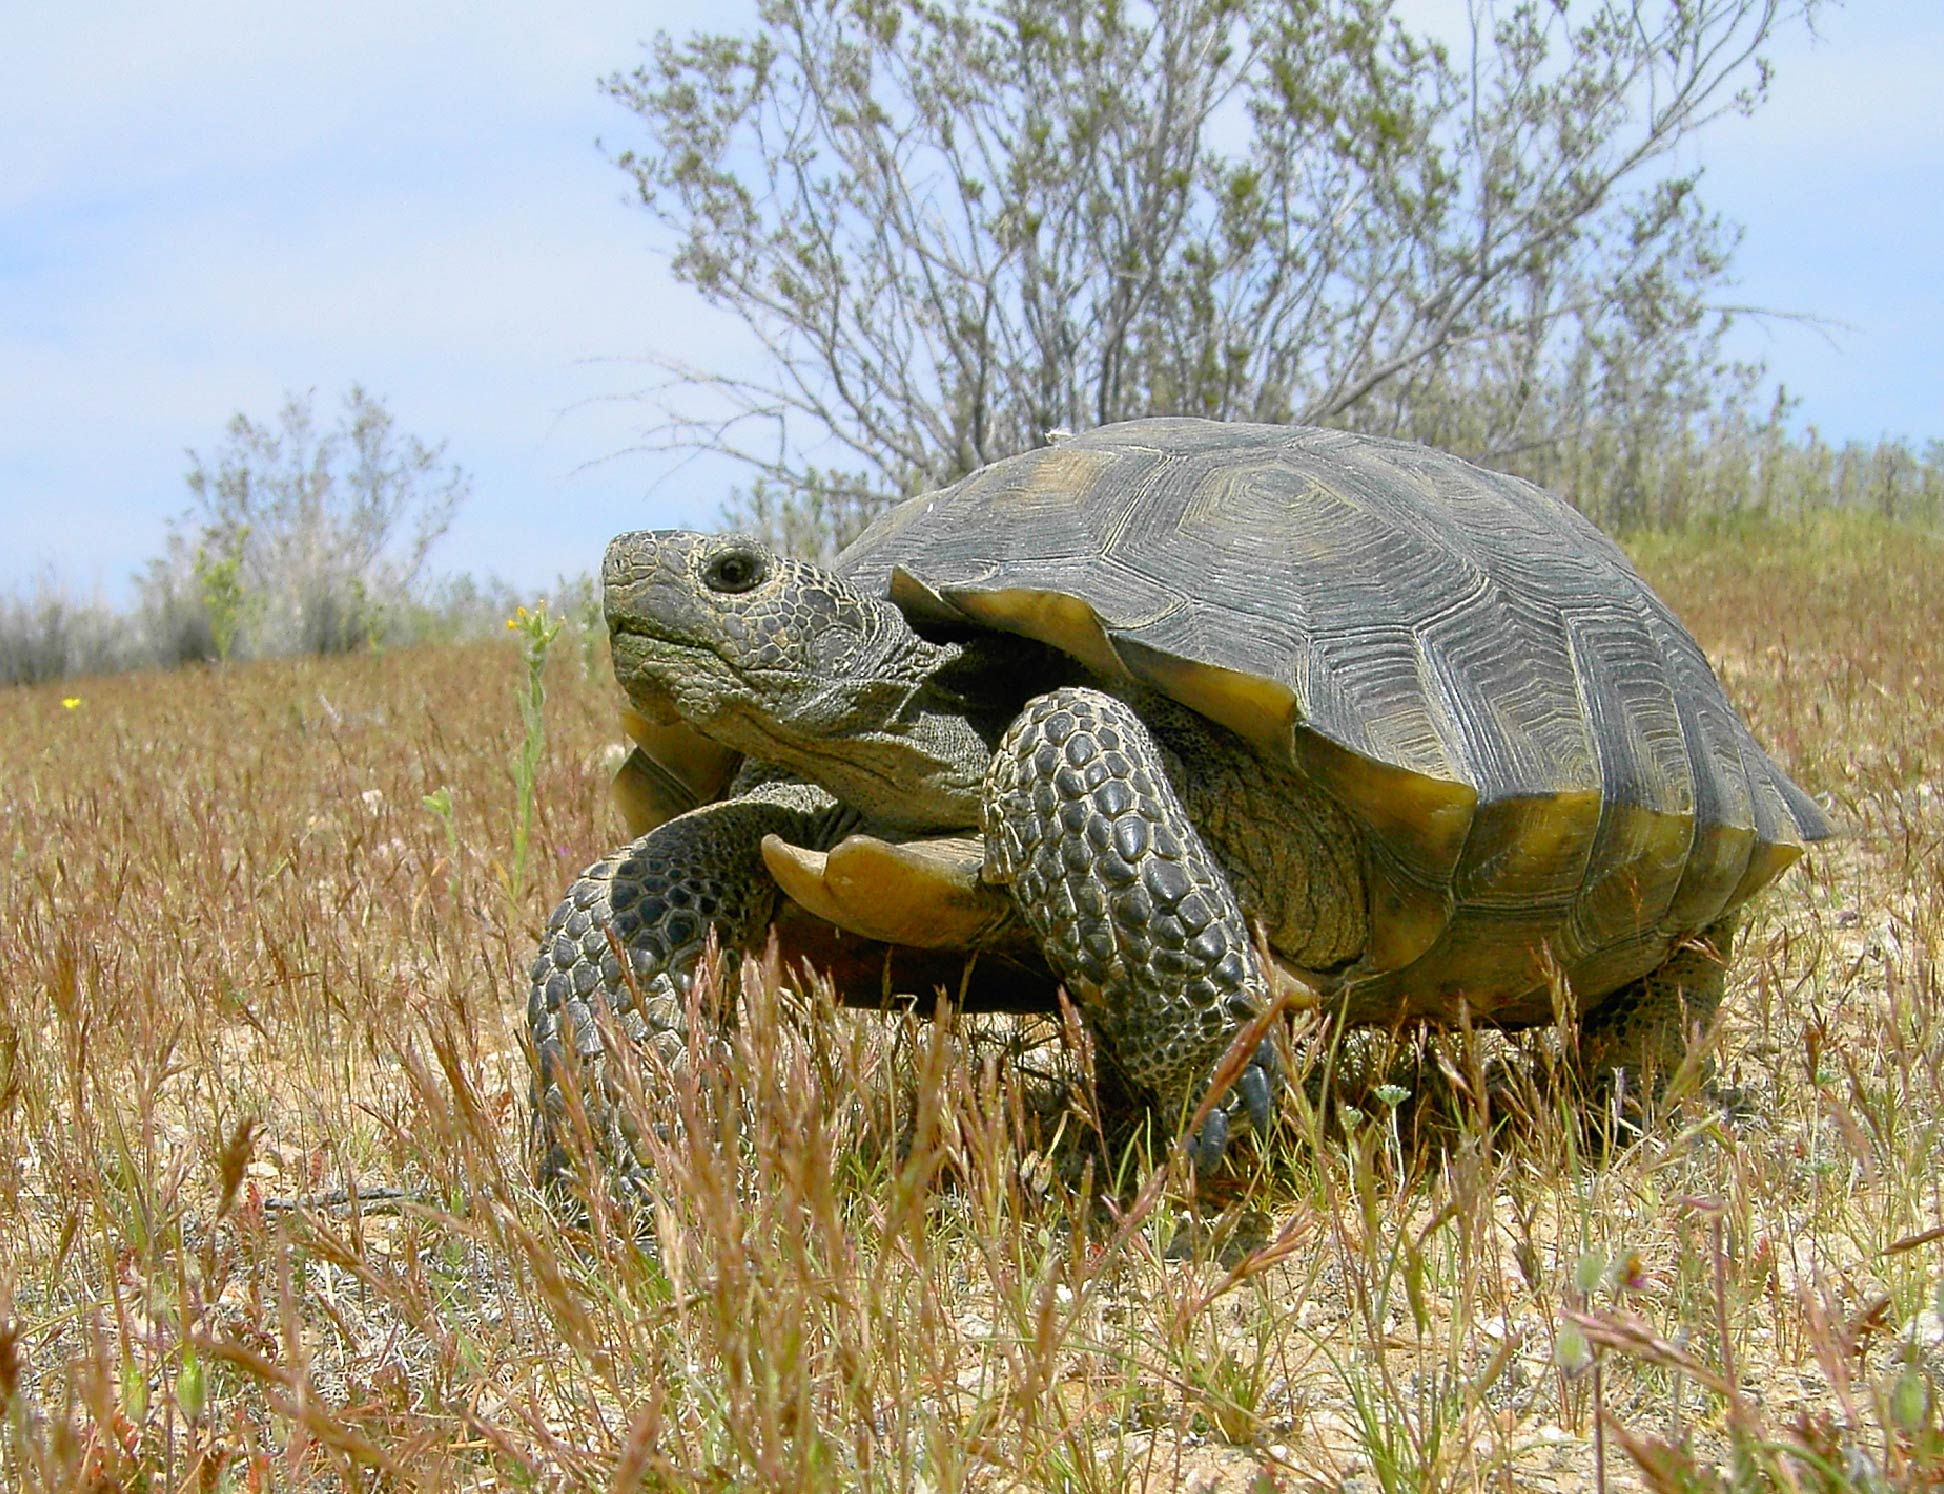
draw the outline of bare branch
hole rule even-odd
[[[1733,232],[1701,208],[1693,177],[1654,175],[1698,129],[1759,104],[1768,74],[1759,52],[1783,27],[1812,17],[1817,0],[1612,0],[1474,7],[1464,57],[1406,31],[1387,0],[1162,0],[1138,10],[1054,0],[764,0],[753,37],[658,38],[648,64],[607,84],[645,126],[647,147],[621,157],[647,207],[676,235],[675,273],[750,326],[770,365],[761,379],[736,379],[666,360],[647,446],[717,450],[746,463],[773,515],[799,500],[859,515],[1044,439],[1046,429],[1163,413],[1329,421],[1439,441],[1476,454],[1539,452],[1565,431],[1618,421],[1645,433],[1742,397],[1748,377],[1718,355]],[[839,451],[840,476],[816,452]]]

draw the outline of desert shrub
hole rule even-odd
[[[192,450],[185,480],[193,501],[171,525],[166,551],[152,563],[141,584],[161,661],[183,657],[188,645],[206,643],[205,655],[339,654],[390,636],[396,613],[411,606],[430,553],[470,490],[465,471],[445,462],[445,449],[401,431],[384,403],[354,383],[345,394],[336,423],[326,428],[316,417],[314,392],[289,395],[275,419],[264,423],[239,412],[229,423],[223,445],[209,457]],[[200,635],[186,616],[200,609],[204,619]]]
[[[125,666],[130,649],[126,624],[100,600],[78,601],[53,577],[44,573],[29,594],[0,599],[0,685],[32,683],[78,675],[108,673]]]

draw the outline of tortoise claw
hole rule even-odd
[[[1201,1128],[1189,1143],[1189,1157],[1194,1170],[1199,1173],[1211,1170],[1219,1164],[1226,1152],[1230,1131],[1229,1112],[1219,1107],[1210,1111]]]
[[[1283,1082],[1283,1072],[1272,1041],[1266,1036],[1233,1086],[1231,1096],[1211,1110],[1199,1132],[1189,1142],[1190,1161],[1198,1172],[1210,1171],[1221,1162],[1238,1121],[1260,1137],[1269,1134],[1275,1120],[1275,1101]]]
[[[1272,1124],[1273,1114],[1270,1078],[1262,1067],[1252,1063],[1239,1078],[1237,1084],[1251,1128],[1259,1136],[1266,1135]]]
[[[1277,1099],[1284,1085],[1283,1068],[1272,1037],[1264,1036],[1236,1083],[1236,1091],[1240,1097],[1251,1128],[1259,1138],[1267,1136],[1274,1124]]]

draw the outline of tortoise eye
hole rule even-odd
[[[748,550],[733,549],[720,552],[711,558],[705,566],[702,579],[710,590],[723,594],[739,594],[749,591],[761,582],[765,570],[761,556]]]

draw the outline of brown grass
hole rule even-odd
[[[1339,1050],[1334,1080],[1295,1086],[1279,1136],[1198,1197],[1043,1101],[1075,1056],[1051,1023],[1003,1031],[847,1014],[751,965],[724,1097],[669,1082],[691,1141],[662,1149],[656,1250],[641,1252],[606,1217],[565,1229],[530,1189],[524,1167],[523,967],[552,897],[618,833],[601,792],[610,692],[565,643],[555,651],[530,893],[508,898],[519,658],[492,646],[73,683],[0,696],[0,1482],[32,1487],[559,1486],[952,1489],[1573,1489],[1607,1487],[1921,1488],[1944,1479],[1944,877],[1944,544],[1911,530],[1830,519],[1651,541],[1641,563],[1693,626],[1759,734],[1851,831],[1759,904],[1715,1045],[1718,1075],[1648,1137],[1596,1163],[1537,1039],[1382,1034]],[[451,787],[457,851],[422,796]]]

